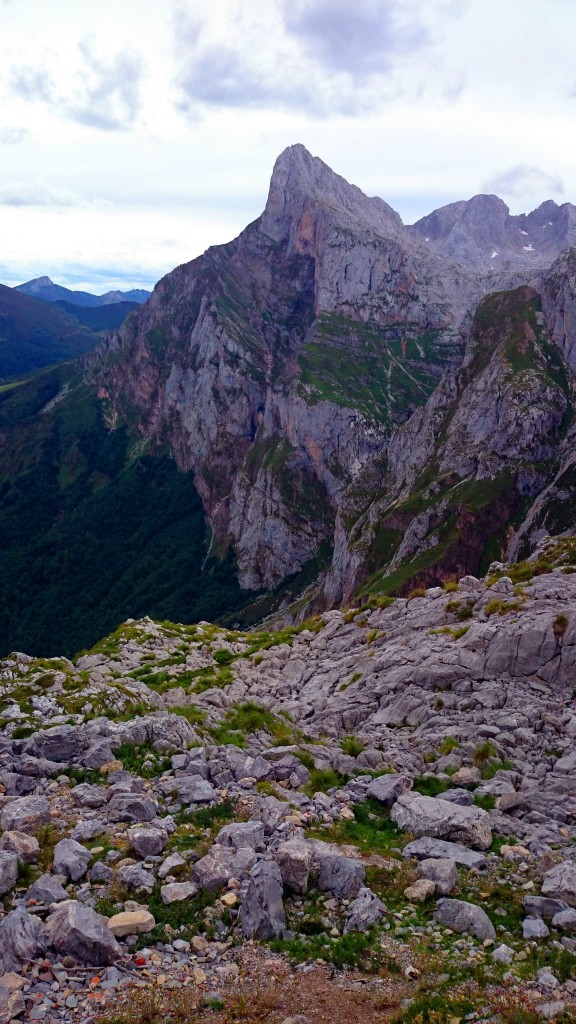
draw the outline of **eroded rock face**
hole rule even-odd
[[[248,938],[264,940],[280,937],[285,930],[285,918],[282,897],[282,878],[278,865],[272,861],[263,861],[256,865],[251,872],[248,887],[241,911],[241,923],[243,934]]]

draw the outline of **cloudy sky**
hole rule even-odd
[[[0,282],[11,285],[46,273],[61,284],[102,292],[112,287],[148,287],[175,266],[234,236],[263,210],[274,159],[287,146],[298,141],[370,195],[381,195],[409,223],[438,206],[482,192],[497,192],[515,213],[531,210],[547,198],[576,203],[576,147],[573,140],[576,111],[576,24],[574,0],[323,0],[103,0],[90,4],[69,0],[0,0]]]

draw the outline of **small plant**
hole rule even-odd
[[[413,786],[414,790],[418,792],[422,795],[434,797],[441,795],[446,790],[450,787],[450,783],[446,780],[440,779],[433,775],[426,775],[424,776],[419,776],[414,779]]]
[[[348,735],[341,740],[340,746],[343,752],[353,757],[357,757],[367,746],[357,737],[353,735]]]
[[[563,636],[567,628],[568,624],[568,618],[566,614],[562,613],[558,613],[555,618],[553,624],[553,630],[555,637],[559,638]]]
[[[451,736],[447,736],[440,744],[438,749],[439,749],[440,754],[444,756],[449,754],[454,750],[460,748],[460,741],[455,737]]]
[[[445,592],[450,593],[458,591],[458,581],[453,578],[449,578],[444,580],[442,585]]]
[[[420,585],[419,587],[415,587],[410,590],[407,595],[407,600],[409,601],[415,598],[426,597],[426,589]]]
[[[307,794],[311,797],[317,792],[326,792],[331,789],[340,787],[348,781],[348,777],[340,774],[332,769],[313,769],[311,772],[311,777],[305,788]]]
[[[495,797],[491,794],[480,794],[474,796],[474,804],[479,807],[487,811],[494,809],[496,805],[496,801]]]
[[[378,634],[378,629],[371,629],[364,638],[364,642],[368,644],[374,641]]]
[[[500,598],[492,598],[487,604],[484,609],[486,616],[489,617],[494,614],[501,616],[505,615],[508,612],[519,611],[521,607],[521,601],[505,601]]]
[[[498,752],[496,747],[491,741],[485,741],[477,746],[474,752],[474,764],[480,768],[486,765],[488,761],[498,756]]]

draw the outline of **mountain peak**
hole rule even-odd
[[[20,288],[37,289],[50,286],[54,286],[54,282],[47,276],[45,275],[23,283],[22,285],[18,286]]]
[[[330,212],[331,220],[346,227],[352,221],[357,229],[359,223],[368,227],[376,233],[395,238],[403,232],[402,221],[398,214],[380,198],[367,196],[358,188],[336,173],[318,157],[313,157],[301,143],[286,148],[278,157],[273,168],[267,204],[261,220],[262,230],[270,237],[278,241],[290,234],[295,218],[300,221],[305,208],[310,213],[311,204]]]

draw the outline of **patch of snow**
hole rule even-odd
[[[553,226],[553,222],[548,222],[549,226]]]
[[[527,252],[531,252],[535,251],[532,243],[531,243],[527,246],[523,246],[523,251]]]
[[[523,235],[527,236],[528,234],[528,232],[521,229],[520,228],[520,233]]]
[[[426,237],[425,240],[427,242],[429,241],[429,237]]]
[[[492,259],[499,255],[497,251],[493,251],[491,255],[491,259]]]

